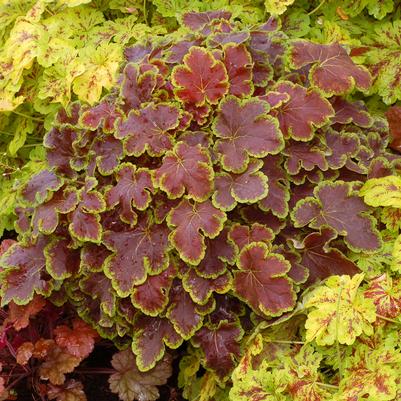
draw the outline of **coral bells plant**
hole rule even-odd
[[[75,103],[59,113],[53,127],[44,138],[48,167],[34,176],[20,192],[26,207],[17,209],[20,240],[1,257],[1,304],[26,304],[39,294],[58,302],[72,302],[80,317],[121,348],[131,346],[140,372],[153,369],[169,349],[176,349],[185,341],[199,356],[201,365],[221,383],[228,379],[241,353],[241,338],[262,321],[274,322],[295,309],[301,290],[332,275],[354,275],[361,270],[349,255],[369,255],[381,249],[382,242],[372,210],[357,193],[365,180],[393,174],[401,158],[386,150],[389,139],[384,119],[370,115],[359,96],[372,85],[369,71],[355,64],[339,44],[323,45],[301,40],[289,40],[273,17],[261,26],[245,27],[232,18],[230,12],[185,13],[180,30],[163,37],[154,37],[125,49],[125,60],[117,85],[95,105]],[[366,324],[373,322],[371,313]]]

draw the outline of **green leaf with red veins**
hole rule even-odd
[[[285,102],[280,106],[271,111],[271,115],[276,116],[279,122],[281,130],[285,138],[292,138],[298,141],[308,141],[312,139],[314,135],[314,128],[321,127],[330,121],[330,118],[334,116],[334,111],[329,101],[321,96],[319,93],[313,90],[308,90],[300,85],[285,81],[280,83],[275,87],[275,91],[280,93],[289,95],[289,100]]]
[[[242,174],[224,173],[217,173],[215,180],[215,191],[212,198],[213,205],[221,210],[228,211],[234,209],[238,202],[243,203],[255,203],[259,200],[263,199],[268,193],[268,178],[260,170],[263,165],[262,160],[251,160],[248,165],[246,170]]]
[[[17,304],[22,305],[26,304],[32,300],[35,293],[46,295],[50,293],[52,288],[51,281],[47,281],[44,274],[46,261],[45,262],[44,249],[48,242],[46,237],[40,236],[33,242],[15,244],[2,255],[0,262],[3,270],[0,274],[1,282],[1,305],[6,305],[12,300]]]
[[[217,61],[212,54],[205,49],[194,45],[184,57],[182,65],[175,66],[172,72],[172,82],[175,87],[175,93],[178,98],[185,103],[193,103],[197,106],[201,106],[206,102],[213,104],[217,104],[220,99],[228,92],[229,87],[228,78],[225,66],[221,61]]]
[[[153,224],[151,217],[145,215],[140,218],[137,225],[128,231],[118,232],[109,231],[104,233],[103,243],[114,253],[106,259],[105,270],[106,275],[112,280],[113,286],[121,298],[131,295],[134,286],[144,283],[148,273],[153,274],[159,273],[168,267],[169,258],[168,256],[169,244],[168,239],[169,229],[163,224]]]
[[[80,266],[80,250],[72,248],[70,239],[54,239],[45,247],[44,251],[46,262],[46,271],[56,280],[62,280],[68,278],[77,274]]]
[[[216,278],[225,272],[227,264],[232,265],[235,261],[235,249],[233,244],[228,239],[228,228],[223,228],[219,235],[213,239],[205,238],[206,249],[204,258],[202,260],[195,268],[199,276],[207,278]]]
[[[145,210],[151,201],[151,195],[154,191],[151,172],[147,169],[143,168],[138,168],[130,163],[122,163],[116,173],[117,184],[106,192],[105,197],[108,209],[120,204],[120,217],[122,221],[133,226],[137,223],[137,215],[133,208],[140,210]]]
[[[341,97],[335,97],[330,99],[331,104],[335,111],[335,115],[332,119],[332,123],[347,124],[352,123],[364,128],[368,128],[372,126],[374,121],[370,115],[366,107],[362,101],[349,102]]]
[[[110,280],[102,273],[92,273],[80,279],[79,285],[82,292],[88,295],[93,299],[103,312],[111,316],[115,316],[116,302],[116,295]]]
[[[69,226],[69,231],[72,236],[77,239],[81,241],[87,241],[96,243],[100,242],[102,234],[102,227],[100,223],[100,218],[98,214],[94,214],[86,212],[80,204],[77,209],[73,212],[71,218],[71,222]]]
[[[266,197],[260,200],[258,204],[261,209],[265,211],[271,210],[273,214],[281,218],[285,218],[288,214],[289,211],[288,202],[290,198],[289,179],[287,173],[282,166],[282,157],[278,155],[270,155],[263,159],[263,166],[261,171],[268,179],[269,190]]]
[[[250,226],[241,225],[238,223],[232,224],[232,226],[228,235],[229,240],[231,240],[236,246],[238,253],[246,246],[252,243],[257,242],[263,242],[270,245],[274,238],[274,234],[272,230],[266,226],[258,223],[254,223]]]
[[[306,341],[309,342],[315,340],[318,345],[331,345],[338,341],[341,344],[345,344],[350,345],[354,343],[356,338],[363,333],[369,336],[373,333],[372,323],[376,320],[376,309],[372,300],[364,297],[361,289],[359,288],[364,277],[364,274],[357,274],[351,278],[346,275],[329,277],[324,284],[316,288],[311,292],[307,294],[304,303],[305,308],[313,308],[308,314],[307,322],[305,322],[306,334]]]
[[[308,344],[303,346],[295,356],[285,357],[283,362],[284,368],[279,371],[277,375],[278,379],[277,387],[289,395],[293,399],[299,401],[322,401],[329,400],[332,395],[324,385],[324,376],[320,373],[323,356],[314,350],[312,345]]]
[[[330,242],[337,238],[337,232],[331,228],[323,226],[319,232],[315,232],[308,235],[303,240],[300,251],[302,256],[301,264],[307,268],[309,272],[309,276],[306,284],[309,285],[333,275],[341,275],[345,274],[349,275],[353,275],[359,272],[359,268],[339,250],[330,246]]]
[[[332,129],[328,129],[324,131],[325,139],[326,144],[329,149],[331,154],[324,156],[328,164],[329,168],[334,169],[339,169],[345,166],[348,160],[357,155],[360,149],[360,142],[357,134],[350,132],[338,132]]]
[[[123,145],[121,141],[117,139],[110,135],[103,135],[97,134],[91,148],[93,151],[99,173],[103,175],[109,175],[119,166],[119,162],[123,155]]]
[[[156,275],[149,275],[144,283],[134,287],[131,294],[131,301],[133,305],[147,315],[154,316],[161,314],[167,305],[169,300],[169,293],[173,280],[177,273],[176,268],[171,262],[167,269]]]
[[[55,231],[59,223],[59,214],[66,214],[73,211],[78,204],[78,192],[74,189],[66,188],[56,192],[50,200],[36,207],[32,218],[33,236],[37,236],[40,232],[44,234],[50,234]]]
[[[181,259],[190,264],[199,264],[204,257],[206,248],[204,240],[204,236],[211,238],[216,238],[223,228],[226,217],[225,213],[215,208],[210,201],[199,203],[193,203],[186,199],[183,199],[178,206],[171,211],[167,217],[167,223],[173,229],[169,237],[171,244],[176,248],[180,255]]]
[[[325,156],[325,150],[321,148],[318,144],[309,142],[308,143],[292,141],[289,141],[283,153],[287,157],[284,164],[285,168],[291,176],[299,173],[301,169],[308,171],[312,170],[316,167],[320,170],[326,171],[329,168]]]
[[[385,224],[388,230],[398,232],[401,228],[401,209],[399,208],[388,207],[384,207],[381,212],[381,214],[380,218],[381,222]]]
[[[220,379],[224,379],[232,370],[235,366],[235,361],[240,355],[240,341],[243,335],[243,332],[240,326],[235,323],[230,323],[226,321],[222,321],[216,326],[204,325],[192,339],[192,343],[197,347],[201,347],[206,357],[206,367],[215,372]]]
[[[238,97],[246,97],[251,95],[253,91],[252,78],[252,58],[245,45],[228,44],[224,48],[224,56],[223,61],[226,68],[230,85],[229,90],[229,94]]]
[[[47,396],[49,400],[64,401],[87,401],[87,399],[84,391],[84,387],[82,383],[73,379],[69,380],[61,386],[49,385],[47,392]]]
[[[179,347],[183,341],[182,337],[175,331],[171,322],[165,318],[145,316],[146,315],[141,315],[135,319],[134,326],[132,348],[133,352],[137,356],[136,360],[139,370],[144,372],[154,368],[157,362],[162,359],[165,353],[165,345],[174,349]]]
[[[123,73],[123,79],[121,87],[120,95],[124,103],[124,108],[128,110],[139,109],[142,104],[151,101],[153,91],[154,91],[157,85],[157,75],[154,71],[150,70],[143,73],[139,73],[139,67],[133,63],[128,63],[125,67]]]
[[[282,150],[284,143],[282,136],[278,127],[277,120],[267,115],[268,106],[265,102],[254,99],[243,100],[242,102],[238,99],[230,96],[221,102],[220,109],[213,124],[213,132],[219,138],[215,144],[215,151],[221,155],[221,162],[224,169],[228,171],[239,173],[244,171],[248,164],[250,156],[261,158],[271,154],[276,154]]]
[[[119,123],[115,134],[116,138],[121,139],[127,138],[124,144],[127,155],[141,156],[145,151],[152,157],[160,156],[173,147],[173,132],[168,132],[175,129],[179,123],[180,111],[176,106],[167,104],[156,104],[158,105],[149,104],[144,108],[137,111],[133,110],[129,113],[127,118]]]
[[[401,280],[398,278],[393,278],[387,274],[383,274],[369,281],[369,285],[364,293],[364,297],[372,299],[376,307],[377,314],[390,318],[395,318],[401,315]]]
[[[325,96],[329,97],[333,95],[342,95],[350,92],[355,88],[364,91],[368,90],[371,86],[372,80],[370,75],[366,68],[356,65],[348,55],[345,49],[337,43],[326,45],[319,44],[306,41],[295,41],[293,44],[290,57],[290,61],[293,67],[298,69],[306,66],[310,66],[309,77],[312,86],[319,88]]]
[[[206,200],[212,192],[214,175],[209,153],[206,149],[199,145],[191,146],[184,142],[178,142],[172,151],[168,151],[164,157],[161,166],[155,171],[155,181],[158,187],[167,193],[168,197],[172,199],[181,198],[186,191],[188,197],[199,202]]]
[[[270,253],[269,247],[264,242],[254,242],[242,248],[238,260],[238,264],[239,270],[234,272],[234,281],[233,285],[235,294],[253,308],[257,313],[269,316],[278,316],[285,312],[293,309],[295,305],[296,295],[291,282],[288,278],[286,274],[290,269],[291,265],[282,255]]]
[[[53,171],[49,170],[43,170],[33,176],[22,190],[22,195],[23,199],[33,206],[44,202],[48,199],[52,192],[56,192],[62,187],[63,183],[62,179],[58,176]]]
[[[103,132],[108,133],[112,133],[114,130],[114,126],[115,122],[118,118],[122,117],[122,113],[116,106],[115,99],[110,99],[104,98],[101,102],[96,105],[89,108],[83,109],[80,119],[80,124],[85,128],[91,130],[97,130],[101,125]]]
[[[136,401],[134,400],[153,401],[159,399],[159,391],[157,386],[165,385],[172,372],[172,357],[168,354],[152,369],[145,373],[140,371],[136,365],[135,357],[131,350],[128,349],[114,354],[111,361],[112,366],[115,371],[108,379],[111,391],[117,394],[122,401]]]
[[[198,308],[200,307],[192,300],[190,295],[183,287],[180,281],[176,280],[173,285],[170,291],[169,298],[170,300],[166,315],[173,325],[176,332],[180,334],[184,340],[188,340],[193,336],[195,332],[199,330],[203,323],[203,315]]]
[[[182,279],[182,283],[184,288],[190,295],[193,301],[198,304],[203,304],[207,303],[209,299],[214,292],[221,294],[227,293],[232,287],[232,277],[230,272],[226,271],[218,277],[214,278],[207,278],[200,276],[194,268],[190,268],[185,274]]]
[[[369,215],[370,210],[353,190],[351,184],[340,181],[334,183],[328,182],[324,182],[315,187],[314,192],[314,197],[307,197],[298,202],[292,212],[292,217],[295,227],[303,227],[307,225],[315,229],[319,229],[323,226],[326,225],[334,229],[340,235],[345,236],[344,241],[351,250],[359,251],[372,252],[379,249],[381,245],[380,237],[374,225],[374,219]]]

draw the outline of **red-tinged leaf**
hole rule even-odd
[[[70,240],[66,239],[54,239],[45,247],[44,251],[46,262],[46,270],[55,280],[62,280],[71,277],[78,273],[80,265],[80,250],[73,248]]]
[[[346,244],[353,250],[360,251],[371,252],[380,248],[381,244],[379,236],[377,231],[374,227],[374,222],[369,214],[369,209],[364,203],[362,199],[354,192],[350,183],[340,181],[333,183],[325,182],[316,187],[314,191],[314,197],[308,197],[298,202],[292,213],[292,217],[296,227],[302,227],[308,225],[312,228],[318,229],[325,225],[334,229],[339,235],[343,235]]]
[[[33,233],[36,237],[39,232],[46,234],[50,234],[55,231],[59,223],[59,214],[66,214],[73,211],[78,204],[78,195],[77,190],[66,188],[56,192],[50,200],[36,207],[32,219]]]
[[[307,142],[309,143],[290,141],[283,152],[287,158],[284,165],[289,174],[294,175],[298,174],[303,169],[309,171],[313,170],[316,166],[320,170],[324,171],[328,169],[328,165],[325,156],[325,150],[316,143]]]
[[[287,276],[293,280],[295,284],[301,284],[305,283],[309,276],[309,270],[301,263],[302,259],[301,255],[297,251],[291,250],[283,246],[273,248],[274,253],[277,253],[284,256],[284,257],[291,265],[291,269],[287,272]]]
[[[8,239],[3,239],[0,243],[0,256],[4,254],[11,246],[17,243],[17,241],[16,240]]]
[[[206,249],[204,258],[202,260],[195,268],[199,276],[207,278],[216,278],[225,272],[227,264],[234,265],[235,257],[235,249],[232,243],[228,239],[228,228],[223,228],[219,235],[213,239],[205,238]]]
[[[121,232],[117,232],[109,231],[104,234],[103,243],[114,253],[106,259],[105,272],[112,281],[113,286],[121,297],[125,297],[130,295],[135,285],[141,284],[145,282],[148,272],[154,274],[158,273],[167,268],[169,259],[168,255],[169,245],[168,239],[169,229],[163,224],[154,224],[149,216],[144,215],[140,218],[136,227],[127,231]]]
[[[44,249],[48,242],[47,238],[41,236],[35,242],[19,243],[11,247],[1,258],[1,264],[4,270],[1,273],[1,301],[2,305],[7,305],[11,300],[20,305],[25,305],[33,299],[35,293],[46,294],[50,292],[51,288],[51,283],[44,278],[45,266],[45,262]]]
[[[117,184],[106,192],[105,197],[108,207],[114,207],[119,204],[120,206],[120,217],[122,221],[128,224],[135,225],[137,221],[137,215],[133,208],[140,210],[145,210],[151,201],[151,194],[154,190],[151,172],[147,169],[141,168],[137,169],[132,163],[123,163],[120,166],[116,174]]]
[[[52,192],[55,192],[60,189],[63,184],[63,182],[53,171],[49,170],[44,170],[39,173],[33,176],[23,189],[22,194],[23,198],[32,205],[40,204],[44,202],[48,199]]]
[[[50,400],[63,401],[87,401],[87,400],[82,383],[73,379],[69,380],[61,386],[50,385],[47,391],[47,395]]]
[[[44,359],[48,354],[51,349],[55,347],[55,343],[53,339],[48,339],[40,338],[39,340],[35,342],[34,347],[33,353],[33,357],[39,359]]]
[[[296,295],[292,285],[286,274],[291,268],[290,263],[284,259],[282,255],[270,253],[269,248],[264,242],[254,242],[244,247],[240,253],[238,264],[239,270],[234,272],[234,290],[238,297],[252,307],[257,313],[261,313],[267,316],[278,316],[287,311],[292,310],[295,305]]]
[[[108,175],[112,174],[118,166],[119,162],[123,155],[123,146],[121,141],[110,135],[102,135],[98,134],[95,139],[92,145],[92,148],[96,162],[96,164],[100,174],[104,175]]]
[[[99,213],[105,211],[106,207],[106,203],[102,195],[99,191],[94,190],[98,183],[98,182],[95,178],[91,177],[86,179],[84,187],[80,192],[80,207],[84,211],[90,213]]]
[[[23,366],[27,364],[31,358],[33,354],[34,348],[34,344],[31,342],[24,342],[23,344],[18,347],[15,358],[17,363]]]
[[[122,116],[121,112],[116,106],[115,101],[112,97],[111,99],[104,98],[101,102],[94,106],[93,106],[88,109],[84,109],[80,118],[80,122],[83,127],[92,130],[96,130],[101,126],[104,132],[108,133],[112,133],[114,130],[114,124],[116,120]]]
[[[347,275],[352,276],[358,273],[359,271],[358,267],[351,261],[339,250],[330,246],[330,242],[337,238],[337,234],[336,231],[328,227],[322,227],[320,232],[311,233],[305,237],[302,243],[300,251],[302,255],[301,264],[309,270],[309,276],[306,284],[309,285],[333,275]]]
[[[272,110],[271,114],[277,117],[279,121],[281,130],[286,138],[292,137],[296,141],[308,141],[312,139],[314,135],[314,128],[319,128],[326,124],[329,120],[334,115],[334,111],[329,101],[324,98],[317,92],[313,90],[309,90],[299,85],[288,82],[281,82],[274,88],[277,92],[289,95],[290,99],[277,108]]]
[[[309,73],[309,78],[311,83],[322,91],[328,96],[336,95],[340,95],[351,92],[355,88],[363,91],[369,89],[372,80],[370,74],[364,67],[356,65],[348,55],[345,49],[341,47],[337,42],[329,45],[323,45],[305,41],[295,41],[293,45],[290,58],[292,63],[295,68],[300,68],[306,66],[311,66]]]
[[[183,142],[178,142],[172,151],[167,152],[160,167],[156,170],[155,179],[157,186],[167,193],[169,198],[174,199],[182,197],[185,191],[188,197],[199,202],[206,200],[210,195],[213,188],[213,181],[214,175],[209,154],[207,150],[199,145],[195,146],[191,146]]]
[[[193,103],[197,106],[201,106],[206,102],[213,104],[217,104],[220,99],[227,93],[229,86],[227,74],[224,64],[220,61],[216,60],[213,55],[203,48],[194,46],[190,48],[189,53],[183,58],[183,65],[175,66],[172,73],[172,81],[175,87],[176,96],[185,103]]]
[[[371,280],[368,287],[364,292],[364,296],[373,300],[376,307],[376,310],[379,315],[389,318],[397,318],[401,313],[401,280],[390,276],[386,274],[383,274]]]
[[[150,70],[143,73],[140,73],[137,65],[133,63],[128,63],[125,67],[123,73],[123,81],[121,87],[121,92],[120,94],[124,103],[125,110],[140,109],[141,104],[149,102],[151,100],[152,94],[157,85],[157,75],[154,71]]]
[[[258,223],[254,223],[250,226],[240,225],[239,223],[235,223],[231,228],[228,237],[232,241],[233,241],[237,248],[238,253],[246,246],[254,242],[263,242],[269,244],[274,240],[274,234],[271,229],[264,225]]]
[[[45,360],[39,368],[39,374],[41,379],[45,380],[49,380],[51,384],[58,385],[62,385],[65,381],[65,374],[70,373],[78,366],[81,359],[68,353],[64,350],[57,346],[53,346],[55,347],[50,348]]]
[[[185,199],[168,214],[167,221],[170,226],[175,227],[170,235],[169,239],[171,243],[177,250],[180,254],[181,259],[188,263],[198,265],[205,255],[205,247],[204,236],[211,238],[215,238],[222,230],[226,217],[225,213],[217,209],[208,201],[201,203],[192,203]]]
[[[167,59],[167,62],[173,64],[181,64],[185,55],[189,52],[189,49],[193,46],[197,46],[201,45],[202,41],[203,40],[197,39],[193,39],[195,40],[182,40],[174,44],[168,49],[168,53],[169,55]]]
[[[257,207],[253,206],[245,206],[240,209],[240,215],[246,222],[251,223],[259,223],[264,225],[271,229],[276,235],[285,225],[285,221],[281,220],[270,212],[263,211]]]
[[[76,238],[81,241],[86,241],[98,243],[101,239],[102,231],[102,227],[100,223],[100,217],[96,214],[88,213],[84,210],[82,206],[79,206],[72,214],[71,222],[69,226],[69,230],[72,236]]]
[[[266,103],[255,99],[240,101],[237,98],[229,97],[222,102],[216,119],[213,126],[213,130],[218,139],[215,145],[215,150],[221,154],[221,162],[224,169],[228,171],[241,172],[245,170],[249,160],[249,156],[258,157],[264,157],[270,154],[276,154],[282,149],[284,144],[282,136],[278,128],[276,119],[266,115],[267,109]]]
[[[80,288],[82,292],[90,296],[94,300],[96,301],[96,305],[105,313],[111,316],[115,314],[116,294],[112,287],[111,281],[102,273],[91,273],[91,274],[82,278],[79,283]]]
[[[190,119],[191,117],[193,122],[194,121],[200,126],[205,125],[211,113],[211,106],[207,104],[205,104],[201,106],[194,106],[196,105],[190,103],[186,103],[184,107],[186,112],[189,113]],[[192,133],[190,130],[187,134],[187,135],[191,135]],[[192,144],[185,140],[184,141],[190,145]],[[210,143],[210,138],[207,138],[209,141]],[[181,141],[184,138],[180,138]],[[201,143],[203,146],[205,145]]]
[[[239,97],[245,97],[251,95],[253,90],[252,81],[252,58],[245,45],[237,45],[229,44],[224,47],[224,57],[223,61],[226,68],[230,85],[229,90],[229,94]]]
[[[373,122],[373,118],[369,114],[368,110],[362,101],[356,101],[351,103],[347,101],[341,97],[333,97],[330,101],[335,111],[335,115],[332,119],[332,123],[347,124],[352,123],[364,128],[368,128],[372,126]]]
[[[119,124],[116,131],[115,136],[120,139],[127,138],[125,145],[125,150],[129,155],[140,156],[146,151],[151,156],[160,156],[173,147],[172,140],[172,133],[167,131],[173,130],[178,126],[180,114],[179,110],[176,106],[165,104],[160,104],[156,105],[150,104],[137,112],[133,110],[129,113],[128,118]]]
[[[182,280],[183,287],[190,295],[192,299],[195,303],[205,305],[203,304],[207,303],[211,296],[214,292],[221,294],[227,293],[231,289],[232,283],[232,278],[231,274],[227,271],[215,278],[207,278],[200,276],[194,268],[190,268],[185,274]]]
[[[262,210],[266,211],[270,210],[275,215],[281,218],[285,218],[288,214],[289,210],[288,206],[288,202],[290,198],[289,181],[288,176],[282,165],[282,157],[277,155],[278,156],[268,156],[263,159],[263,166],[261,170],[268,179],[269,190],[266,197],[265,197],[259,201],[259,206]]]
[[[68,105],[66,109],[63,108],[59,109],[55,119],[56,122],[61,125],[69,125],[73,126],[77,124],[79,119],[81,107],[81,104],[78,102],[73,102]]]
[[[231,12],[221,10],[219,11],[195,12],[188,12],[183,15],[183,22],[185,26],[191,30],[199,30],[211,22],[215,20],[230,20],[231,16]]]
[[[212,370],[218,375],[220,379],[223,379],[231,372],[235,365],[235,359],[240,357],[240,345],[239,343],[243,335],[243,331],[238,324],[222,321],[216,326],[206,326],[202,327],[192,340],[195,346],[199,346],[205,354],[206,360],[206,367]]]
[[[176,332],[180,334],[184,340],[190,339],[199,328],[202,327],[203,321],[203,315],[199,312],[197,304],[192,299],[190,295],[183,287],[179,280],[174,282],[169,295],[170,301],[166,315],[173,325]]]
[[[180,200],[176,199],[172,200],[167,198],[167,195],[161,192],[157,192],[153,197],[153,207],[155,222],[159,224],[163,222],[166,218],[169,212],[178,205]]]
[[[339,169],[343,167],[349,159],[353,157],[357,154],[360,149],[360,142],[357,134],[349,132],[342,132],[340,133],[336,131],[328,128],[325,132],[325,141],[327,146],[331,152],[331,154],[325,156],[328,166],[332,169]]]
[[[81,249],[81,268],[84,274],[87,271],[94,272],[98,272],[103,270],[103,266],[106,259],[110,254],[110,252],[103,245],[99,245],[90,243],[84,245]]]
[[[259,96],[259,99],[265,101],[269,104],[271,109],[274,109],[279,107],[288,102],[291,98],[289,93],[285,93],[274,91],[270,91],[265,94],[267,95]]]
[[[131,350],[128,349],[114,354],[111,363],[115,371],[109,378],[109,382],[111,391],[118,394],[119,398],[123,401],[132,401],[136,400],[145,401],[154,401],[159,399],[159,391],[157,387],[165,384],[172,373],[171,356],[168,354],[152,369],[146,372],[141,372],[136,365],[135,357]]]
[[[97,332],[80,319],[74,319],[72,328],[65,325],[57,326],[53,331],[56,344],[60,347],[64,349],[70,354],[80,359],[81,360],[87,358],[94,348],[95,340],[97,337]]]
[[[153,368],[156,364],[163,356],[165,352],[165,345],[173,349],[177,348],[182,344],[183,340],[180,335],[177,334],[169,320],[165,318],[153,317],[142,315],[136,319],[134,326],[134,335],[132,345],[132,349],[137,357],[136,360],[139,370],[144,371],[148,371]]]
[[[169,292],[174,278],[177,272],[175,267],[171,262],[169,267],[158,275],[149,275],[144,283],[134,287],[131,296],[131,300],[133,305],[147,315],[154,316],[161,314],[167,305],[169,300]]]
[[[236,206],[237,202],[250,204],[255,203],[259,200],[264,198],[268,193],[268,179],[260,170],[263,165],[262,160],[251,160],[244,172],[240,174],[226,173],[217,173],[215,180],[215,191],[212,198],[213,204],[218,208],[225,211],[230,211]]]
[[[13,300],[9,304],[9,315],[8,320],[13,326],[13,327],[17,332],[25,328],[29,325],[30,318],[35,316],[41,311],[42,311],[46,304],[46,302],[42,296],[35,294],[30,302],[25,305],[17,305]]]
[[[385,113],[389,126],[390,132],[392,139],[390,146],[393,150],[400,152],[401,150],[401,127],[400,123],[401,119],[401,106],[391,106]]]

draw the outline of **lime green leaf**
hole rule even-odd
[[[337,341],[342,344],[352,345],[356,338],[363,333],[370,335],[373,333],[372,323],[376,320],[376,309],[371,299],[365,299],[359,287],[365,275],[358,274],[351,278],[348,276],[333,276],[328,279],[325,284],[313,290],[305,300],[305,308],[315,308],[308,313],[308,317],[305,324],[306,332],[306,340],[309,342],[315,340],[318,345],[332,345]]]
[[[381,206],[389,206],[399,208],[401,208],[401,177],[395,176],[387,176],[385,177],[369,179],[363,186],[360,191],[360,195],[364,197],[365,204],[376,207]]]

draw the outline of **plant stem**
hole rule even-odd
[[[13,110],[12,113],[13,113],[22,117],[35,121],[43,123],[44,121],[44,119],[42,119],[28,115],[18,111]]]
[[[377,314],[376,315],[377,317],[383,320],[396,324],[401,325],[401,322],[390,318],[388,318],[384,316]]]
[[[147,14],[147,8],[146,3],[147,5],[147,0],[143,0],[143,11],[145,24],[148,25]]]
[[[302,345],[307,343],[306,342],[300,341],[281,340],[270,340],[272,341],[268,341],[272,343],[285,344],[298,344]]]
[[[321,382],[314,382],[318,385],[322,387],[325,387],[331,389],[338,390],[339,388],[339,386],[329,384]]]
[[[100,369],[92,368],[94,369],[87,368],[89,369],[75,369],[74,373],[85,374],[111,374],[115,373],[115,370],[110,368],[108,369]]]
[[[307,14],[308,16],[314,14],[316,12],[325,4],[326,0],[322,0],[317,7],[316,7],[311,11]]]

